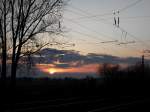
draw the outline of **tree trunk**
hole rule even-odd
[[[4,45],[2,52],[2,64],[1,77],[1,81],[2,87],[5,87],[6,81],[6,60],[7,58],[6,51],[5,47],[6,48]]]
[[[4,28],[2,30],[4,31],[2,39],[2,74],[1,75],[2,85],[5,89],[6,79],[6,68],[7,54],[7,50],[5,49],[7,49],[6,45],[7,47],[6,42],[6,0],[4,2],[4,13],[3,20],[4,18],[3,24]]]
[[[15,87],[16,85],[16,77],[17,67],[17,63],[14,61],[13,60],[11,67],[11,87]]]
[[[17,55],[16,53],[16,49],[14,45],[12,58],[11,73],[11,86],[14,87],[16,86],[16,76],[17,70],[18,62],[20,58],[20,54],[22,45],[19,45],[17,52]]]

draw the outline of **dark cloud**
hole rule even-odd
[[[123,58],[110,55],[100,54],[90,53],[86,55],[82,55],[78,52],[73,50],[60,50],[48,48],[42,50],[37,54],[35,55],[37,55],[41,54],[42,58],[41,59],[41,63],[52,63],[53,61],[60,60],[60,62],[66,63],[77,62],[78,62],[77,65],[87,64],[96,63],[105,63],[120,64],[120,63],[123,64],[134,64],[141,61],[141,60],[140,56],[139,58],[135,57],[129,57]],[[149,63],[150,63],[150,60],[145,60]],[[36,59],[39,60],[39,57]],[[66,64],[63,65],[67,66]]]

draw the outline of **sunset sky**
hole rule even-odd
[[[41,65],[37,63],[36,68],[39,70],[51,76],[58,74],[64,74],[68,73],[71,74],[75,73],[84,74],[90,73],[91,74],[96,74],[100,64],[104,63],[119,64],[124,66],[137,63],[135,62],[140,62],[144,50],[149,50],[150,46],[150,12],[149,14],[150,8],[150,0],[69,0],[63,10],[63,16],[60,26],[63,32],[59,35],[53,35],[57,42],[64,43],[62,47],[58,45],[54,46],[50,46],[50,48],[46,48],[40,51],[44,58],[45,56],[45,61],[43,60]],[[115,25],[114,17],[117,20]],[[54,63],[57,59],[59,63]],[[47,39],[43,39],[43,41],[48,41]],[[45,34],[44,37],[50,36]],[[118,17],[119,19],[119,25],[118,22]]]
[[[43,58],[33,58],[33,62],[36,63],[35,69],[37,70],[35,76],[39,76],[58,77],[65,77],[66,75],[70,77],[78,77],[82,78],[90,75],[91,76],[98,76],[99,71],[103,68],[103,64],[105,63],[109,63],[111,65],[116,65],[116,64],[120,65],[120,69],[125,68],[131,65],[133,65],[139,62],[141,62],[141,58],[137,58],[133,57],[123,58],[115,56],[101,54],[96,54],[92,53],[87,55],[80,54],[74,51],[53,49],[52,48],[48,48],[41,50],[40,55],[41,53]],[[145,61],[146,63],[150,63],[150,60],[145,59]],[[38,63],[39,61],[39,60],[43,63]],[[46,75],[40,75],[44,73]]]
[[[150,0],[70,0],[65,8],[64,12],[63,13],[63,20],[62,26],[66,32],[66,33],[63,34],[67,41],[72,42],[70,43],[75,43],[75,46],[66,48],[67,49],[73,49],[79,51],[84,54],[90,53],[109,54],[122,57],[133,56],[138,57],[142,55],[142,50],[149,49],[150,47],[150,30],[149,32],[150,26]],[[115,18],[119,17],[120,19],[119,28],[114,25],[114,16],[113,12],[116,12],[119,11],[119,14],[116,14]],[[119,43],[128,43],[129,41],[129,44],[120,44],[119,46]],[[104,43],[108,41],[115,41],[113,42]]]

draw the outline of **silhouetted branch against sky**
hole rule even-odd
[[[34,43],[38,50],[42,45],[36,43],[38,42],[43,43],[39,41],[37,41],[37,40],[38,34],[45,33],[52,34],[57,33],[61,31],[59,26],[60,20],[62,17],[62,11],[63,7],[65,4],[64,0],[1,0],[0,3],[0,33],[2,48],[2,54],[4,54],[3,58],[2,56],[2,62],[4,59],[5,63],[4,67],[6,70],[6,61],[7,59],[5,58],[7,54],[7,47],[11,48],[11,50],[9,53],[12,63],[11,74],[14,74],[13,78],[15,78],[16,71],[17,65],[18,62],[22,53],[21,51],[22,47],[26,44]],[[38,39],[42,41],[43,38],[38,38]],[[8,40],[10,41],[8,44]],[[33,51],[34,52],[37,50]]]

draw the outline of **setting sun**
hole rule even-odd
[[[53,74],[57,71],[54,69],[49,69],[49,73],[52,74]]]

